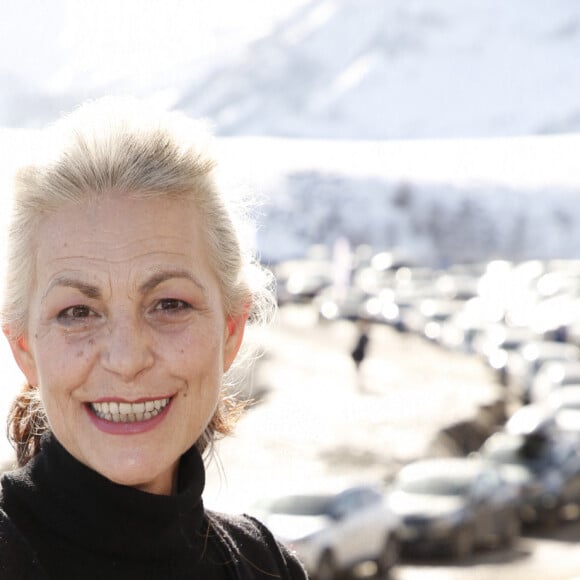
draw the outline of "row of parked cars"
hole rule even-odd
[[[264,521],[278,538],[296,551],[312,578],[319,580],[328,580],[341,577],[361,564],[374,564],[374,577],[385,578],[395,567],[402,553],[444,555],[463,560],[480,547],[510,546],[520,535],[521,487],[510,480],[491,461],[475,458],[437,458],[420,460],[406,465],[387,486],[364,484],[350,486],[337,490],[321,490],[264,498],[255,508],[256,515]]]
[[[385,485],[359,484],[338,489],[285,495],[263,499],[256,507],[256,514],[264,520],[278,537],[296,551],[312,577],[319,580],[338,578],[361,563],[374,563],[376,578],[387,577],[403,554],[447,556],[462,561],[479,548],[509,548],[519,537],[522,526],[534,522],[555,526],[565,515],[564,510],[577,510],[580,503],[580,455],[577,443],[539,426],[529,429],[519,414],[515,419],[489,438],[479,451],[468,457],[426,458],[407,464]]]
[[[518,263],[503,261],[456,266],[443,270],[396,263],[387,253],[378,253],[355,265],[347,284],[337,284],[331,264],[322,260],[308,261],[316,277],[295,263],[278,271],[280,302],[311,300],[323,322],[339,319],[364,320],[390,325],[402,332],[414,332],[436,344],[482,358],[506,390],[506,395],[520,401],[521,407],[469,457],[427,458],[406,465],[385,485],[356,485],[342,489],[264,499],[256,509],[281,539],[295,548],[313,578],[333,578],[363,561],[374,563],[378,577],[386,577],[403,553],[445,554],[463,560],[480,546],[504,547],[516,541],[522,525],[537,523],[554,527],[565,518],[578,516],[580,503],[580,260],[533,261]]]

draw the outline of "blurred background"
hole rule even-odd
[[[260,198],[259,227],[252,233],[258,253],[277,278],[280,312],[274,327],[259,337],[264,353],[245,389],[256,401],[232,439],[222,442],[208,474],[207,503],[220,508],[255,510],[269,520],[276,504],[261,501],[270,494],[343,488],[362,482],[379,486],[389,509],[379,531],[354,507],[326,516],[324,529],[308,527],[325,513],[283,513],[311,518],[299,538],[290,539],[282,527],[278,536],[293,543],[319,578],[334,577],[337,569],[367,559],[376,565],[357,567],[352,574],[380,577],[395,554],[401,559],[392,574],[399,578],[558,578],[580,577],[580,561],[571,548],[580,537],[574,508],[580,500],[579,424],[580,395],[562,385],[580,388],[579,356],[580,336],[580,6],[575,0],[244,0],[116,0],[0,0],[0,178],[3,190],[0,226],[8,215],[10,167],[26,153],[27,141],[36,131],[85,100],[108,94],[132,94],[210,121],[218,138],[223,178],[235,190],[253,191]],[[510,448],[516,457],[485,480],[453,507],[425,509],[400,496],[405,483],[396,479],[404,466],[428,458],[506,457]],[[2,340],[3,388],[0,392],[0,413],[3,418],[21,379]],[[347,523],[349,544],[356,537],[380,539],[373,553],[350,554],[339,540]],[[418,545],[451,548],[452,559],[412,559]],[[480,532],[472,523],[497,505],[501,494],[502,520]],[[540,436],[547,470],[527,464],[531,438]],[[351,355],[362,333],[369,338],[358,365]],[[351,505],[374,506],[368,489]],[[344,514],[352,510],[366,527],[356,529]],[[1,442],[1,460],[10,462],[11,447]],[[481,543],[501,549],[472,552]],[[499,433],[510,441],[487,440]]]

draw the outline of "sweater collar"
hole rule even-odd
[[[146,559],[175,558],[194,549],[196,544],[203,544],[201,537],[204,513],[201,497],[205,482],[205,470],[200,453],[194,446],[182,456],[179,467],[177,493],[171,496],[155,495],[111,482],[72,457],[51,433],[43,437],[40,453],[21,471],[12,476],[19,479],[24,499],[44,525],[76,544],[115,557]]]

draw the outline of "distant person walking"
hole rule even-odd
[[[362,363],[366,356],[369,343],[369,323],[365,320],[359,320],[357,323],[357,331],[358,329],[357,339],[351,352],[351,356],[355,365],[357,377],[357,382],[359,389],[363,387],[362,386],[360,375],[360,368]]]

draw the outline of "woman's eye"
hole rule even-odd
[[[155,307],[155,310],[167,312],[181,311],[190,309],[191,307],[188,303],[182,300],[176,299],[166,298],[158,301]]]
[[[76,305],[65,309],[58,313],[58,319],[67,321],[78,320],[82,320],[94,315],[93,311],[89,307],[85,305]]]

